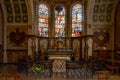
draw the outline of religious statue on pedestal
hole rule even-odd
[[[57,48],[62,48],[64,43],[62,39],[60,37],[57,41]]]
[[[57,47],[60,48],[64,47],[63,46],[63,42],[59,41],[57,43]]]

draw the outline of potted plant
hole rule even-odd
[[[39,78],[40,74],[44,71],[44,66],[39,64],[33,64],[32,69],[32,70],[37,78]]]

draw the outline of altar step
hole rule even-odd
[[[25,73],[18,73],[17,68],[17,66],[12,64],[13,65],[9,64],[5,64],[5,65],[0,64],[0,80],[6,80],[7,75],[6,77],[7,74],[9,77],[9,79],[7,80],[15,80],[15,78],[17,74],[19,76],[16,80],[36,80],[36,78],[27,76]],[[62,77],[61,78],[61,74],[55,74],[54,76],[54,73],[52,77],[43,78],[45,77],[42,78],[41,76],[40,80],[98,80],[97,77],[97,75],[94,75],[92,79],[86,79],[76,78],[72,78],[69,76],[70,77],[66,77],[66,73],[64,76],[64,73]],[[110,79],[107,80],[120,80],[120,75],[110,75]]]
[[[94,76],[96,76],[96,74],[93,74],[91,70],[87,70],[87,72],[85,69],[79,70],[81,69],[68,69],[67,72],[63,73],[64,72],[59,73],[59,72],[50,73],[49,70],[45,70],[40,76],[39,74],[39,77],[44,78],[72,78],[85,79],[90,79]],[[28,77],[32,77],[30,78],[35,77],[36,77],[33,72],[29,72],[28,75]]]

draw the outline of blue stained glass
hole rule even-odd
[[[75,11],[74,12],[73,10],[72,15],[75,15]]]
[[[56,17],[55,22],[55,37],[65,37],[65,10],[63,6],[59,5],[58,4],[55,8],[55,19]]]
[[[82,12],[82,8],[81,4],[75,4],[72,9],[72,37],[78,37],[82,35],[82,18],[83,20]]]
[[[48,7],[44,4],[40,4],[38,10],[38,35],[44,37],[48,37]]]

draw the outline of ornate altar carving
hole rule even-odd
[[[52,49],[48,49],[47,54],[48,52],[48,59],[54,59],[52,60],[56,59],[69,60],[71,60],[71,56],[73,55],[73,50],[71,49],[62,48],[60,49],[54,49],[50,48]]]
[[[64,72],[62,73],[66,72],[66,60],[54,60],[53,63],[53,72]]]

